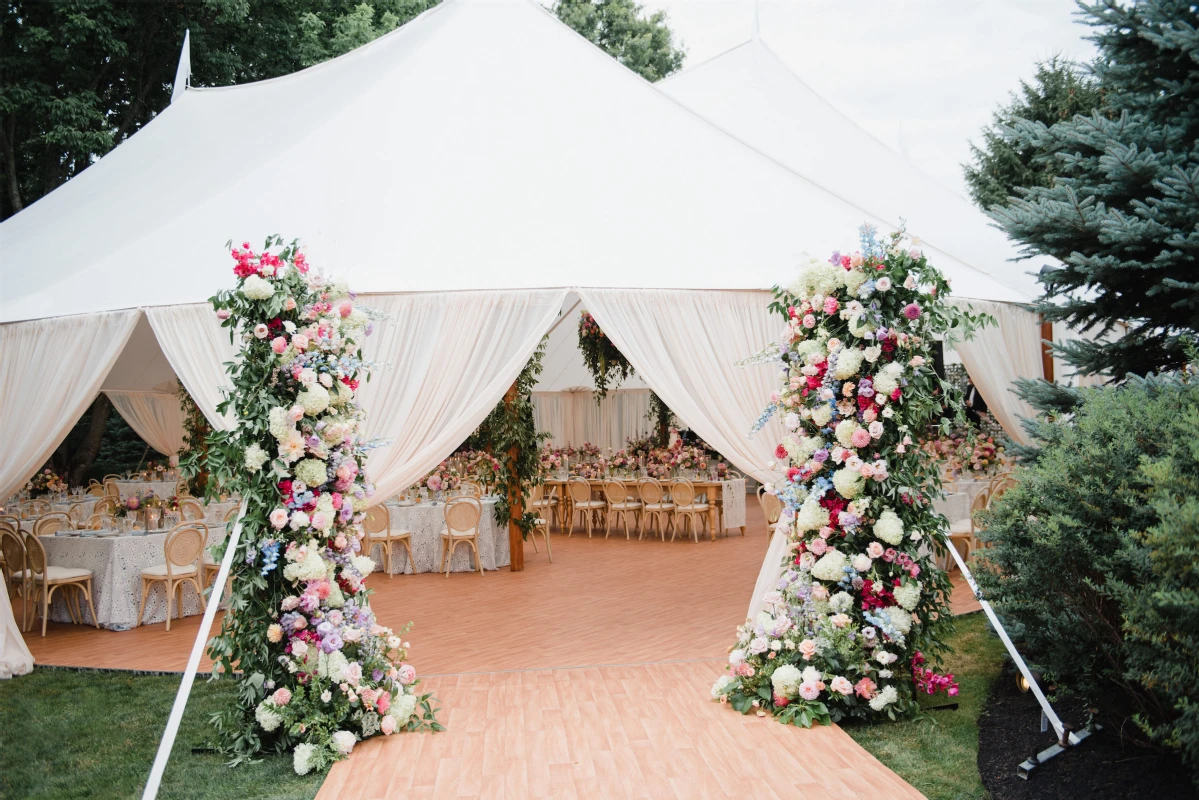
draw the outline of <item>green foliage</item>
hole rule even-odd
[[[1015,119],[1003,135],[1016,151],[1034,153],[1033,161],[1056,176],[1049,185],[1030,185],[1018,190],[1022,197],[992,210],[992,216],[1009,235],[1024,244],[1025,253],[1052,256],[1063,266],[1040,275],[1045,294],[1034,306],[1049,321],[1064,321],[1077,329],[1106,335],[1126,323],[1129,330],[1113,342],[1084,338],[1054,348],[1084,374],[1102,374],[1118,379],[1178,367],[1185,361],[1180,337],[1199,328],[1199,283],[1195,279],[1199,240],[1199,83],[1199,8],[1181,0],[1147,0],[1135,3],[1105,0],[1083,6],[1100,54],[1092,69],[1104,102],[1103,111],[1052,124],[1030,119]]]
[[[107,474],[122,474],[136,469],[154,457],[156,452],[133,431],[119,413],[114,412],[107,419],[104,436],[98,455],[85,475],[85,480],[93,478],[100,480]],[[86,420],[81,420],[79,425],[84,425]]]
[[[1027,120],[1048,126],[1072,119],[1076,114],[1089,115],[1100,108],[1102,95],[1093,78],[1075,63],[1058,56],[1037,63],[1033,82],[1021,81],[1019,93],[1013,95],[1009,103],[992,114],[992,123],[982,130],[982,145],[971,145],[971,163],[962,167],[971,198],[983,209],[1004,204],[1022,188],[1036,186],[1051,187],[1058,172],[1055,161],[1039,158],[1041,154],[1011,128],[1019,120]]]
[[[650,391],[649,406],[646,418],[654,425],[648,441],[648,448],[663,448],[669,445],[670,430],[676,423],[675,417],[672,411],[655,392]],[[630,450],[634,449],[630,443]]]
[[[625,66],[653,83],[681,69],[685,56],[685,50],[675,47],[665,12],[659,11],[647,16],[643,15],[643,7],[633,0],[558,0],[553,9],[558,18]]]
[[[472,447],[492,453],[500,462],[499,485],[507,487],[507,491],[496,503],[495,514],[497,522],[505,524],[510,520],[513,500],[525,496],[529,488],[542,482],[539,450],[541,443],[550,437],[549,433],[536,431],[531,393],[543,368],[542,361],[548,341],[547,335],[541,341],[516,380],[511,395],[497,405],[471,437]],[[526,537],[533,528],[538,515],[525,511],[516,522]]]
[[[1135,378],[1123,386],[1076,390],[1082,398],[1071,419],[1043,420],[1036,432],[1044,436],[1038,462],[1020,470],[1018,483],[986,514],[984,540],[991,544],[978,571],[980,583],[999,611],[1024,637],[1026,652],[1060,688],[1116,714],[1130,709],[1155,739],[1180,749],[1192,764],[1199,763],[1198,690],[1194,680],[1199,671],[1199,530],[1196,526],[1195,490],[1199,487],[1199,452],[1193,435],[1199,422],[1199,385],[1176,375],[1147,379]]]
[[[585,365],[592,376],[595,386],[594,396],[597,404],[611,391],[617,389],[622,381],[634,373],[634,369],[624,355],[606,335],[589,312],[583,310],[578,327],[578,337],[579,349],[584,359]]]
[[[177,394],[184,417],[184,430],[183,445],[178,454],[181,458],[190,450],[199,450],[198,457],[199,468],[192,474],[188,481],[189,489],[194,496],[204,496],[209,478],[205,469],[207,449],[207,437],[212,431],[210,424],[182,384],[180,383]]]

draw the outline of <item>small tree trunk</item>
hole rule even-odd
[[[520,447],[515,445],[507,451],[509,480],[507,490],[509,513],[510,571],[523,571],[524,567],[523,532],[519,523],[524,517],[523,498],[520,482],[516,472],[516,466],[520,453]],[[515,382],[504,395],[504,404],[510,410],[516,399],[517,386]]]
[[[82,485],[86,474],[91,467],[99,453],[111,407],[111,404],[106,394],[101,393],[92,404],[88,426],[83,439],[70,460],[68,468],[68,485],[77,486]]]

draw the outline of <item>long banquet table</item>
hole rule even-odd
[[[158,498],[169,498],[176,495],[178,483],[176,480],[138,480],[114,479],[122,499],[137,494],[145,494],[151,491]]]
[[[724,480],[688,479],[694,488],[697,496],[705,493],[709,499],[709,538],[714,541],[718,530],[722,531],[737,527],[744,535],[746,523],[746,483],[744,477]],[[550,478],[545,480],[546,492],[555,491],[558,498],[558,525],[563,530],[570,518],[571,502],[567,486],[568,478]],[[593,495],[603,496],[603,485],[606,479],[587,479]],[[625,483],[628,488],[635,490],[638,478],[613,478]],[[659,481],[665,490],[669,491],[670,478]]]
[[[137,613],[141,597],[141,569],[165,563],[164,547],[168,531],[164,530],[145,533],[115,535],[116,531],[95,531],[81,532],[77,535],[48,535],[39,537],[46,551],[48,563],[55,566],[87,569],[93,572],[92,590],[93,600],[100,625],[111,630],[127,630],[137,625]],[[166,620],[166,594],[160,584],[149,594],[142,624],[161,622]],[[51,608],[51,620],[63,622],[71,621],[65,602],[66,592],[61,590],[55,593]],[[183,615],[200,614],[199,600],[189,584],[183,590]],[[217,524],[208,527],[208,546],[213,545],[225,536],[224,526]],[[91,615],[83,602],[83,616],[86,624],[91,624]]]
[[[410,563],[403,545],[393,544],[392,570],[394,574],[432,572],[437,571],[440,560],[438,535],[445,527],[445,502],[426,502],[411,504],[388,502],[387,507],[391,531],[408,530],[412,532],[411,542],[414,564]],[[496,497],[485,497],[481,499],[482,511],[479,523],[479,556],[484,570],[494,570],[510,563],[509,537],[506,528],[500,529],[495,520]],[[460,545],[455,548],[451,562],[451,571],[473,571],[473,553],[467,545]],[[376,563],[376,570],[383,570],[381,544],[375,544],[370,554]]]

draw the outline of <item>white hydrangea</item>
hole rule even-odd
[[[251,472],[258,472],[262,467],[268,458],[268,454],[258,444],[252,444],[244,451],[244,463],[247,470]]]
[[[317,664],[317,673],[320,677],[329,679],[335,681],[342,681],[342,671],[349,665],[348,660],[342,651],[336,650],[327,655],[320,651]]]
[[[327,479],[327,466],[324,461],[313,458],[307,458],[297,463],[294,469],[295,478],[310,487],[317,487],[325,483]]]
[[[828,511],[819,505],[818,498],[813,494],[809,494],[802,505],[796,517],[796,530],[801,533],[814,530],[829,525],[830,519]]]
[[[903,372],[903,365],[898,362],[891,362],[884,367],[875,377],[873,383],[875,390],[883,394],[890,395],[895,389],[899,388],[899,379]]]
[[[836,550],[829,550],[814,564],[811,570],[811,575],[818,580],[829,582],[836,582],[845,577],[845,567],[849,565],[844,554]]]
[[[315,764],[316,747],[309,743],[305,742],[297,745],[293,754],[293,768],[297,775],[305,775],[313,769]]]
[[[843,467],[835,472],[833,476],[833,484],[839,494],[846,499],[852,499],[862,492],[865,480],[859,472]]]
[[[257,706],[255,713],[255,717],[259,725],[267,732],[271,732],[278,728],[283,720],[282,716],[278,713],[277,708],[271,700],[265,700]]]
[[[330,608],[342,608],[345,604],[345,598],[339,586],[334,581],[330,585],[329,593],[324,603]]]
[[[864,314],[855,315],[848,321],[848,329],[850,334],[858,338],[862,338],[868,333],[873,332],[874,326],[868,321],[868,316]],[[863,355],[866,360],[872,363],[877,357],[877,353],[874,358],[870,358],[868,354],[870,350],[877,349],[880,354],[882,348],[870,347],[863,350]]]
[[[328,390],[314,382],[311,386],[299,393],[296,399],[297,404],[302,408],[307,416],[315,416],[326,410],[330,404],[330,395]]]
[[[288,409],[281,407],[272,407],[268,413],[269,421],[269,429],[272,436],[277,440],[283,441],[293,429],[294,430],[293,424],[290,419]]]
[[[716,701],[725,693],[729,686],[735,681],[730,675],[721,675],[713,685],[711,691],[711,698]]]
[[[806,297],[817,293],[826,295],[836,290],[842,282],[842,269],[824,261],[809,257],[808,261],[801,265],[799,275],[792,288],[792,293]]]
[[[863,360],[863,352],[855,347],[844,347],[839,353],[834,374],[834,377],[840,380],[848,379],[856,375],[862,364]]]
[[[375,568],[375,563],[373,559],[368,556],[360,555],[352,557],[352,563],[355,569],[361,574],[365,576],[371,574]]]
[[[311,540],[307,544],[305,558],[288,564],[284,568],[284,578],[290,581],[301,582],[325,578],[327,571],[327,567],[320,555],[318,546],[315,540]]]
[[[882,711],[886,706],[895,702],[898,698],[897,690],[892,686],[886,686],[873,698],[869,702],[870,707],[875,711]]]
[[[403,694],[393,699],[388,713],[394,717],[401,726],[406,724],[415,711],[416,707],[416,696],[409,694]]]
[[[342,331],[350,331],[365,328],[369,323],[369,318],[367,314],[356,308],[342,321]]]
[[[861,427],[856,420],[847,418],[839,422],[834,429],[835,436],[839,443],[844,447],[849,448],[853,447],[852,439],[855,432]]]
[[[911,611],[918,604],[921,594],[922,586],[918,583],[909,582],[897,587],[893,590],[893,594],[898,604],[906,610]]]
[[[273,296],[275,289],[273,285],[268,281],[256,275],[252,275],[246,278],[242,286],[241,292],[243,296],[250,300],[266,300]]]
[[[333,733],[331,739],[330,746],[334,751],[343,755],[349,755],[352,751],[357,741],[356,735],[353,732],[341,730]]]
[[[901,634],[905,635],[910,632],[912,624],[912,620],[910,612],[898,606],[890,606],[882,610],[887,614],[891,621],[894,628]]]
[[[822,403],[812,409],[811,414],[811,419],[816,426],[823,427],[830,421],[832,414],[832,410],[826,403]]]
[[[771,676],[772,686],[775,694],[793,698],[798,691],[799,687],[803,680],[800,670],[792,664],[784,664],[777,667]]]
[[[903,541],[904,529],[903,524],[899,517],[888,507],[880,515],[873,528],[874,535],[880,540],[894,546],[898,546]]]
[[[828,355],[822,342],[816,339],[808,339],[798,344],[795,348],[795,353],[801,363],[808,363],[822,360]]]
[[[850,295],[856,295],[861,287],[867,280],[867,275],[861,270],[855,268],[845,272],[842,277],[842,282]]]
[[[853,605],[853,597],[847,593],[842,591],[834,594],[830,597],[828,602],[831,610],[836,613],[847,613]]]

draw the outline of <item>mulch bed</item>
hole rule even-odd
[[[1140,747],[1119,732],[1134,724],[1130,721],[1099,718],[1104,728],[1080,745],[1035,768],[1027,781],[1016,776],[1016,766],[1032,754],[1052,745],[1056,739],[1051,726],[1045,734],[1040,733],[1040,708],[1033,694],[1018,691],[1015,668],[1009,661],[990,695],[979,721],[979,744],[978,767],[983,784],[994,800],[1119,800],[1130,798],[1169,800],[1199,797],[1188,770],[1177,757]],[[1065,723],[1081,727],[1086,709],[1082,703],[1065,701],[1053,706]]]

